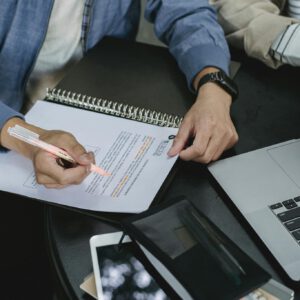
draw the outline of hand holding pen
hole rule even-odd
[[[12,118],[5,125],[1,133],[1,145],[9,149],[18,151],[20,153],[32,159],[34,165],[37,182],[49,188],[62,188],[74,184],[78,184],[82,182],[92,170],[91,167],[95,162],[94,156],[92,152],[87,152],[82,145],[78,143],[78,142],[72,134],[63,131],[51,130],[45,130],[29,124],[18,118]],[[73,159],[76,166],[71,168],[65,168],[58,164],[58,156],[46,150],[28,143],[9,135],[8,130],[9,127],[14,127],[16,124],[20,125],[37,134],[40,140],[49,145],[55,145],[55,148],[64,149],[61,151],[65,152]],[[103,175],[110,175],[104,172]],[[96,169],[99,167],[93,165]]]

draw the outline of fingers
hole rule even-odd
[[[53,131],[53,135],[57,135],[51,137],[51,140],[54,140],[53,144],[65,150],[69,155],[73,157],[76,162],[82,165],[88,165],[92,163],[94,163],[94,157],[92,153],[89,154],[85,149],[76,139],[72,134],[65,132],[57,131]]]
[[[174,140],[171,149],[168,151],[168,155],[171,156],[171,157],[176,155],[185,147],[186,143],[187,143],[192,131],[192,127],[190,123],[187,121],[183,120],[183,121],[176,136]]]
[[[61,189],[65,187],[65,186],[57,184],[44,184],[45,187],[51,189]]]
[[[46,175],[41,175],[43,176],[36,176],[37,182],[42,185],[43,185],[47,188],[56,189],[61,189],[67,186],[63,185],[54,182],[54,180],[50,177]]]
[[[84,147],[77,142],[76,139],[73,142],[68,145],[68,149],[65,149],[76,161],[78,163],[81,165],[90,165],[91,163],[95,163],[94,154],[91,152],[87,153]]]
[[[80,184],[87,176],[90,172],[90,166],[83,166],[79,165],[73,168],[65,169],[57,164],[56,158],[44,151],[39,152],[34,161],[35,166],[36,178],[37,182],[46,186],[53,187],[65,187],[72,184]]]
[[[228,131],[227,136],[224,137],[223,142],[222,144],[222,140],[217,148],[216,146],[216,151],[211,160],[214,161],[215,161],[221,156],[224,151],[229,149],[235,145],[237,143],[238,139],[238,135],[235,128],[234,129],[233,125],[231,131]]]
[[[205,135],[201,134],[197,134],[194,140],[193,145],[184,150],[180,154],[180,158],[184,160],[191,160],[202,163],[206,164],[212,161],[216,160],[221,156],[224,151],[232,147],[238,140],[238,136],[234,127],[230,128],[217,131],[210,136]]]
[[[93,152],[86,152],[85,148],[76,140],[74,136],[66,132],[58,131],[52,130],[54,131],[47,131],[41,137],[44,141],[63,149],[69,154],[70,154],[77,163],[76,167],[64,168],[57,163],[57,157],[43,150],[35,151],[33,157],[33,161],[35,169],[36,179],[38,183],[50,188],[62,188],[72,184],[80,184],[87,176],[90,172],[91,163],[95,163],[95,158]]]
[[[192,145],[180,153],[180,158],[187,161],[192,160],[197,161],[202,163],[201,158],[205,157],[206,150],[209,142],[210,137],[208,132],[202,131],[204,132],[201,132],[197,133]]]
[[[170,151],[171,154],[179,154],[181,159],[189,161],[190,160],[206,164],[219,158],[223,152],[233,146],[239,139],[231,119],[229,105],[227,101],[223,101],[224,92],[219,90],[215,90],[214,85],[212,85],[209,90],[202,93],[186,115],[176,138],[177,141]],[[190,137],[194,138],[193,144],[185,149],[186,143]]]
[[[80,156],[77,161],[78,161],[78,163],[82,165],[86,165],[90,166],[90,164],[95,164],[95,157],[94,153],[90,151],[90,152],[85,153],[80,155]]]

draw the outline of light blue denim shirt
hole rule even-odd
[[[155,32],[158,38],[168,46],[170,52],[176,59],[180,68],[185,75],[188,83],[191,88],[194,76],[206,66],[214,66],[228,72],[230,57],[229,52],[222,29],[217,22],[215,12],[206,0],[148,0],[145,13],[145,17],[154,24]],[[44,40],[54,0],[0,0],[0,130],[9,118],[22,115],[18,113],[23,104],[25,87],[29,76]],[[84,50],[85,52],[94,46],[105,36],[130,39],[135,37],[138,26],[140,11],[140,0],[88,0],[91,6],[88,27],[86,31]]]

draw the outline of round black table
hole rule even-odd
[[[240,139],[234,149],[224,154],[224,156],[242,153],[298,137],[300,136],[300,119],[299,68],[284,67],[276,71],[270,69],[258,62],[241,56],[242,65],[236,77],[236,81],[240,89],[240,98],[232,107],[232,114]],[[200,210],[208,216],[221,230],[276,279],[290,286],[290,282],[268,250],[228,199],[215,183],[204,166],[194,163],[182,162],[179,166],[177,173],[168,190],[165,194],[166,199],[183,194],[194,202]],[[48,245],[51,261],[54,268],[58,284],[65,294],[62,299],[88,299],[87,295],[79,289],[79,285],[92,270],[89,242],[89,238],[96,234],[118,230],[119,228],[108,223],[61,208],[49,206],[46,209],[46,229]],[[296,299],[300,300],[300,291],[296,291]]]
[[[60,291],[63,290],[63,297],[60,299],[91,299],[79,287],[85,277],[92,272],[92,265],[89,244],[89,240],[93,235],[120,230],[119,227],[87,216],[60,208],[49,206],[46,210],[46,224],[48,245],[50,252],[50,257],[58,280],[57,287]],[[166,200],[170,200],[173,196],[184,194],[196,204],[200,210],[206,214],[217,226],[235,242],[249,255],[275,278],[280,281],[283,280],[272,266],[275,263],[272,258],[260,243],[250,229],[242,226],[239,219],[228,207],[218,195],[207,178],[206,170],[196,164],[188,163],[181,167],[178,173],[166,195]],[[261,251],[257,245],[261,246]]]

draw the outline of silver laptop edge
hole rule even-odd
[[[277,215],[288,210],[283,206],[275,210],[270,209],[271,205],[300,196],[300,140],[292,140],[286,142],[246,153],[215,162],[208,166],[209,170],[236,206],[241,212],[287,273],[294,281],[300,281],[300,244],[281,222]]]

